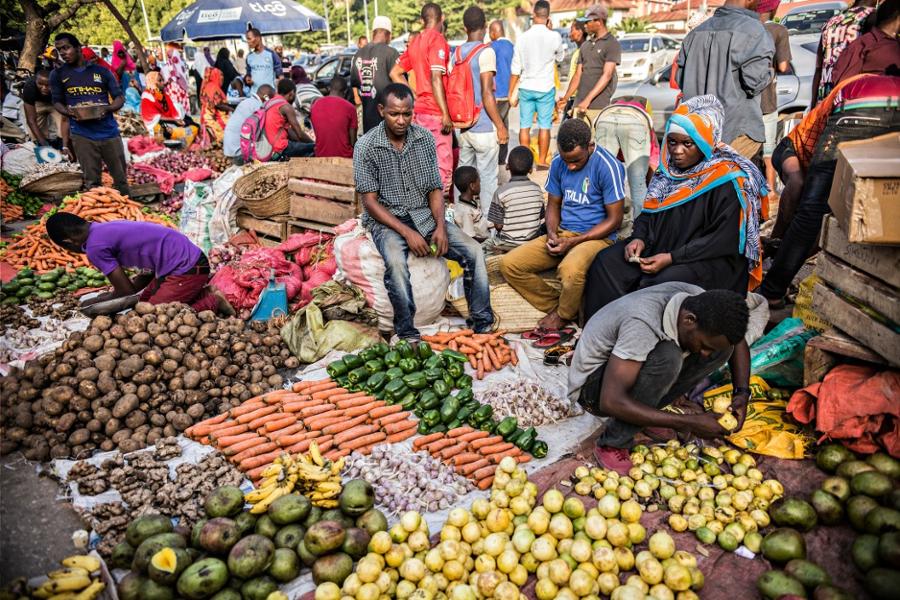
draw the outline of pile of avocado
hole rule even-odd
[[[423,435],[447,431],[466,425],[500,436],[536,458],[544,458],[549,448],[545,442],[537,439],[537,431],[532,427],[525,429],[520,428],[516,418],[509,416],[496,421],[491,406],[477,402],[472,389],[472,377],[465,373],[465,365],[468,360],[464,354],[448,349],[435,353],[426,341],[415,344],[402,340],[392,346],[385,343],[376,344],[356,354],[349,354],[327,366],[328,375],[343,387],[352,391],[364,391],[389,404],[400,404],[404,410],[412,411],[419,419],[418,433]]]
[[[0,294],[0,302],[7,304],[25,304],[30,298],[49,299],[62,292],[73,292],[83,288],[103,287],[109,284],[107,278],[97,270],[87,267],[79,267],[73,272],[67,272],[64,268],[60,267],[41,275],[36,274],[32,269],[27,268],[21,269],[10,282],[3,284]]]

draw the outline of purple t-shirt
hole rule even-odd
[[[91,263],[107,276],[118,267],[151,270],[157,278],[172,275],[178,275],[186,273],[196,264],[202,253],[201,249],[195,245],[184,235],[178,231],[158,224],[127,221],[114,221],[106,223],[92,223],[84,248]]]

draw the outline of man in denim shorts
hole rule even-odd
[[[549,17],[551,4],[545,0],[538,0],[533,7],[533,24],[530,29],[519,36],[515,45],[511,67],[510,90],[511,105],[515,107],[517,100],[520,107],[520,124],[519,141],[522,146],[530,147],[531,130],[536,113],[539,132],[538,144],[539,148],[537,167],[546,169],[549,165],[548,156],[554,107],[556,103],[556,93],[554,72],[555,64],[565,58],[565,49],[560,34],[552,29]],[[516,101],[516,90],[519,96]]]

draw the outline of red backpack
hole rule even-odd
[[[476,103],[474,96],[474,86],[472,78],[472,73],[469,63],[482,49],[487,48],[488,44],[479,44],[469,52],[465,60],[461,60],[461,47],[456,48],[454,56],[454,66],[448,78],[446,98],[449,112],[455,127],[462,129],[470,128],[478,119],[482,107]]]
[[[240,136],[240,150],[244,162],[249,162],[255,160],[265,162],[272,158],[274,150],[265,133],[265,125],[269,108],[286,104],[285,99],[279,96],[273,96],[264,105],[245,120],[241,127]]]

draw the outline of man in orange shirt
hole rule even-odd
[[[394,82],[408,84],[404,74],[411,72],[415,78],[416,96],[414,107],[414,123],[430,131],[435,138],[439,171],[445,193],[448,191],[452,176],[453,165],[452,148],[452,132],[453,126],[446,100],[446,85],[449,55],[449,47],[442,33],[444,20],[441,8],[435,3],[429,2],[424,5],[421,11],[423,29],[409,44],[406,51],[401,55],[391,71],[391,78]]]

